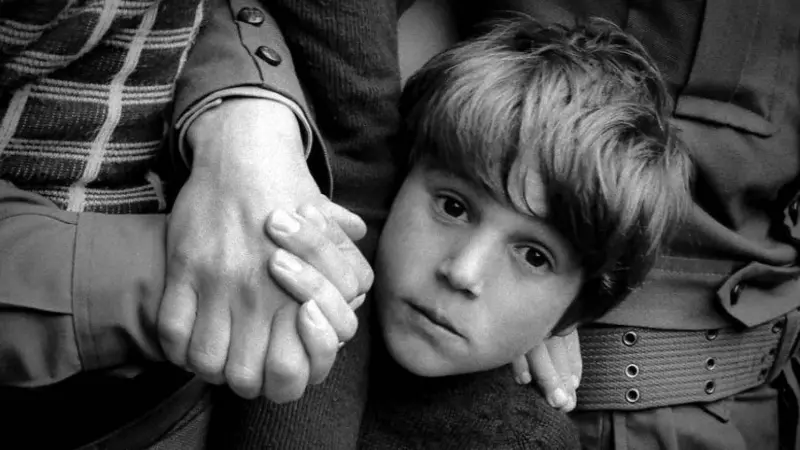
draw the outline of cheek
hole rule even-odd
[[[427,246],[425,228],[414,212],[406,209],[399,209],[393,211],[384,227],[379,244],[375,270],[377,276],[396,283],[406,279],[414,279],[425,266],[426,255],[424,251]]]
[[[486,314],[493,318],[485,323],[488,340],[485,344],[494,348],[494,351],[506,358],[514,358],[523,354],[544,341],[574,299],[577,292],[576,284],[556,282],[535,286],[525,286],[518,289],[498,288],[494,307],[489,306]],[[498,282],[513,286],[514,280],[503,279]]]

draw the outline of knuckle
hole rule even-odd
[[[190,348],[187,354],[187,364],[194,372],[210,380],[216,380],[221,378],[224,364],[224,357],[220,357],[205,350]]]
[[[314,237],[311,239],[309,239],[308,244],[306,250],[309,257],[313,256],[320,257],[329,253],[333,246],[329,239],[324,238],[316,233],[310,233]]]
[[[274,385],[270,383],[265,388],[265,397],[274,402],[280,404],[299,400],[302,396],[305,390],[305,385]]]
[[[185,271],[190,267],[193,260],[192,250],[189,246],[179,245],[172,249],[169,255],[168,263],[168,267],[177,271]]]
[[[293,384],[307,376],[307,370],[299,357],[287,355],[283,355],[285,356],[268,358],[266,369],[266,373],[267,379],[271,382],[287,385]]]
[[[165,346],[180,346],[186,343],[190,339],[191,333],[191,326],[177,319],[163,318],[158,321],[157,328],[160,340]]]
[[[225,370],[225,378],[230,388],[240,396],[249,399],[255,398],[259,393],[261,386],[260,374],[249,368],[239,365],[229,365]]]
[[[328,303],[334,297],[326,279],[318,274],[308,274],[308,287],[311,300],[316,300],[320,304]]]

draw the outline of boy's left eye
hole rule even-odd
[[[467,212],[466,206],[458,200],[448,195],[440,195],[436,200],[436,202],[442,212],[446,213],[445,214],[454,218],[462,218]]]
[[[550,268],[552,264],[547,254],[543,251],[537,248],[533,247],[529,247],[524,250],[523,255],[526,263],[535,268],[540,270]]]

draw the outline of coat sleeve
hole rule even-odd
[[[0,181],[0,385],[31,387],[51,384],[83,371],[120,366],[144,359],[162,359],[155,335],[154,323],[163,287],[165,268],[165,215],[112,215],[64,212],[44,197],[18,189],[9,182]]]
[[[204,111],[231,97],[252,97],[283,103],[296,113],[303,136],[309,168],[323,193],[330,194],[332,189],[329,161],[325,147],[316,127],[293,63],[291,54],[280,30],[265,3],[254,0],[210,0],[206,9],[203,27],[196,40],[177,83],[173,119],[177,140],[175,160],[190,166],[191,154],[184,148],[184,135],[192,120]]]

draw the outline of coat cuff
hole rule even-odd
[[[202,99],[197,103],[193,105],[177,119],[175,126],[177,134],[177,150],[183,164],[186,168],[191,168],[191,155],[186,142],[186,133],[195,119],[205,112],[220,105],[224,100],[232,98],[254,98],[277,102],[286,106],[291,109],[297,118],[300,128],[304,146],[304,156],[308,159],[314,140],[313,130],[309,121],[304,112],[299,105],[284,95],[258,87],[248,86],[241,86],[226,89],[213,93]]]
[[[166,215],[126,215],[122,221],[119,216],[86,213],[78,215],[73,281],[73,313],[74,327],[83,370],[106,369],[143,361],[163,360],[155,328],[157,313],[164,287],[166,266],[165,246],[166,242]]]
[[[176,83],[176,91],[173,115],[173,123],[187,116],[187,112],[206,103],[210,96],[218,96],[229,89],[257,88],[283,96],[301,109],[304,120],[312,116],[292,60],[292,56],[287,46],[280,29],[263,2],[256,0],[209,0],[203,27],[197,37],[181,74]],[[332,195],[332,178],[329,158],[314,122],[307,122],[315,138],[307,140],[312,146],[307,157],[308,166],[322,192],[328,195]],[[180,155],[173,155],[176,160],[181,159]]]

